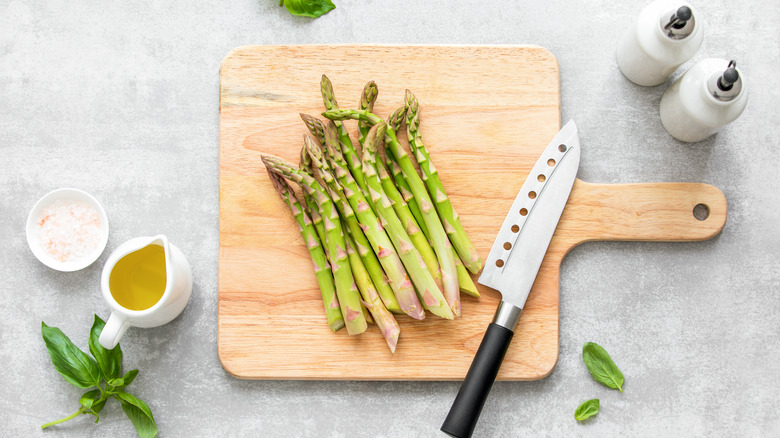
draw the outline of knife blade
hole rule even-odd
[[[526,179],[498,233],[478,282],[501,292],[502,299],[491,323],[488,328],[456,398],[441,428],[448,435],[459,438],[466,438],[471,436],[514,333],[515,328],[569,196],[579,167],[580,155],[580,145],[576,124],[570,120],[549,143]]]

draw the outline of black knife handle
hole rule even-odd
[[[514,334],[512,330],[491,322],[486,332],[463,383],[440,430],[453,437],[460,438],[471,437],[484,404],[494,382],[508,347]]]

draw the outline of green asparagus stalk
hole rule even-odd
[[[302,208],[286,181],[278,175],[269,171],[269,175],[274,187],[282,199],[289,207],[298,225],[300,233],[306,243],[310,257],[314,265],[315,275],[318,281],[328,323],[331,329],[336,332],[345,326],[337,297],[332,271],[320,240],[317,236],[311,221]]]
[[[386,160],[387,166],[391,170],[392,176],[403,197],[406,202],[411,213],[417,222],[426,238],[430,241],[430,234],[424,223],[422,213],[400,168],[394,160],[392,154],[387,154]],[[461,292],[474,297],[479,297],[480,295],[471,277],[454,248],[452,250],[456,266],[458,281],[458,285]],[[394,131],[398,132],[405,118],[407,110],[405,106],[392,113],[388,120],[388,124]]]
[[[382,265],[374,252],[349,204],[344,197],[339,185],[334,183],[327,189],[336,190],[335,195],[331,194],[342,218],[346,223],[347,228],[355,243],[356,250],[363,260],[364,265],[368,271],[375,286],[386,308],[393,313],[402,313],[393,288],[383,270]],[[305,145],[302,153],[306,154],[309,166],[311,170],[311,155],[317,156],[323,167],[322,171],[328,172],[327,161],[323,158],[321,150],[309,141],[305,141]],[[326,173],[325,178],[333,175]],[[310,175],[314,174],[313,169]]]
[[[311,218],[314,227],[321,242],[326,239],[322,218],[319,214],[315,199],[305,190],[302,191],[304,201],[303,205],[306,212]],[[299,168],[300,170],[311,175],[312,174],[311,165],[311,160],[302,148]]]
[[[468,271],[463,264],[458,254],[453,247],[452,251],[456,266],[459,288],[461,292],[473,297],[479,298],[481,296]]]
[[[319,213],[316,203],[310,195],[304,193],[305,204],[304,208],[307,214],[311,217],[312,223],[317,235],[321,242],[326,239],[326,235],[321,215]],[[323,250],[325,249],[323,244]]]
[[[425,223],[431,234],[431,238],[442,272],[442,280],[444,287],[444,295],[453,313],[458,317],[461,313],[461,303],[458,285],[457,270],[452,251],[450,242],[425,187],[408,155],[397,140],[396,133],[391,129],[387,129],[385,135],[386,151],[390,152],[398,163],[407,179],[413,194],[418,201]],[[330,110],[323,113],[326,118],[338,120],[353,119],[364,120],[371,124],[383,123],[382,119],[371,113],[361,110]]]
[[[411,192],[411,189],[406,180],[401,169],[392,157],[392,154],[388,153],[386,155],[386,165],[392,175],[398,189],[424,234],[430,239],[430,233],[424,221],[419,205]]]
[[[365,305],[365,302],[361,301],[361,308],[368,324],[373,324],[374,320],[371,314]],[[353,277],[362,297],[363,293],[363,287],[358,279],[358,275],[354,270],[353,261],[349,260],[350,267],[353,269]],[[347,253],[349,258],[349,246],[350,236],[346,233],[344,221],[342,215],[342,229],[345,235],[345,241],[348,249]],[[340,201],[335,201],[339,197],[326,187],[325,188],[334,204],[338,205]],[[316,229],[317,218],[321,221],[321,217],[317,211],[312,217],[312,221],[315,225]],[[360,268],[365,269],[361,261]]]
[[[405,105],[398,108],[388,117],[387,124],[393,131],[397,132],[400,130],[401,126],[405,119],[407,110]]]
[[[320,144],[324,144],[324,126],[320,120],[310,115],[302,113],[299,114],[307,128],[313,136],[317,139]],[[302,154],[303,157],[303,151]]]
[[[378,144],[370,145],[365,141],[363,143],[363,155],[365,160],[367,150],[370,150],[371,158],[371,162],[379,177],[384,194],[389,199],[398,218],[400,220],[413,244],[422,257],[429,271],[433,277],[440,290],[442,287],[442,280],[440,268],[436,255],[428,240],[421,230],[416,220],[410,211],[408,206],[399,192],[385,167],[383,162],[379,160],[378,148]]]
[[[394,313],[402,313],[395,297],[391,286],[368,242],[359,224],[349,203],[344,196],[342,192],[335,193],[328,187],[328,191],[332,199],[335,199],[336,204],[343,219],[346,224],[347,233],[352,241],[352,246],[357,249],[357,253],[361,258],[363,266],[365,267],[374,285],[374,289],[378,291],[382,290],[386,290],[387,298],[382,297],[381,293],[379,295],[383,303],[388,302],[393,306],[394,310],[386,309]],[[356,237],[365,243],[358,244],[355,238]],[[375,286],[379,283],[380,287]],[[387,308],[387,304],[383,306]]]
[[[325,244],[332,269],[338,299],[347,330],[350,335],[360,334],[366,330],[367,323],[361,307],[360,297],[349,264],[345,240],[337,210],[330,198],[319,183],[312,177],[302,172],[296,167],[270,155],[263,155],[262,159],[267,168],[272,172],[296,182],[313,197],[317,203],[319,213],[322,217],[326,236]]]
[[[425,306],[433,313],[445,319],[453,319],[454,315],[446,300],[428,269],[424,260],[413,244],[404,226],[394,210],[390,199],[386,196],[376,169],[377,165],[376,156],[378,144],[384,136],[386,125],[381,122],[372,127],[366,137],[363,149],[363,167],[369,192],[374,204],[391,240],[396,248]]]
[[[474,274],[478,274],[482,266],[482,260],[468,237],[445,191],[437,170],[431,160],[429,152],[423,142],[419,129],[419,120],[420,110],[418,101],[411,91],[406,90],[406,104],[407,110],[406,119],[409,144],[422,172],[422,178],[427,186],[446,232],[455,249],[470,272]]]
[[[364,87],[359,104],[359,109],[364,110],[369,112],[373,112],[373,107],[378,95],[378,88],[374,81],[369,81]],[[359,141],[360,145],[364,144],[365,138],[371,127],[366,121],[358,121]]]
[[[424,313],[413,286],[397,252],[383,227],[369,206],[362,193],[349,172],[339,165],[335,170],[338,181],[325,168],[326,164],[321,152],[317,148],[313,141],[308,140],[305,146],[312,159],[313,166],[322,180],[327,184],[332,191],[339,193],[343,193],[356,218],[360,228],[363,232],[380,263],[387,275],[401,311],[416,319],[424,319]],[[344,157],[340,157],[340,150],[329,150],[330,155],[339,155],[332,163],[342,163]],[[350,233],[353,237],[359,234],[350,227]],[[347,225],[350,226],[349,215],[346,215]],[[356,249],[361,252],[360,245]]]
[[[365,194],[365,181],[361,164],[361,160],[353,144],[346,128],[341,121],[335,121],[335,125],[340,145],[339,149],[342,153],[353,176],[358,185]],[[324,106],[329,110],[338,109],[338,104],[336,100],[331,81],[323,73],[321,81],[321,90]]]
[[[362,310],[367,323],[368,324],[370,325],[375,323],[374,319],[365,304],[366,303],[361,301],[361,308]],[[345,236],[345,238],[347,237],[349,236]],[[353,272],[353,276],[354,278],[354,274]]]
[[[346,240],[347,248],[347,252],[354,277],[362,297],[364,305],[372,316],[377,326],[385,339],[390,349],[394,354],[400,333],[400,327],[393,315],[386,309],[383,303],[361,258],[355,249],[355,242],[349,235]]]
[[[299,113],[300,116],[313,136],[317,138],[321,144],[324,140],[323,124],[319,120],[309,115]],[[305,171],[310,174],[312,174],[311,161],[306,153],[305,154],[305,148],[301,150],[301,170]],[[364,315],[368,324],[373,324],[374,322],[372,315],[366,307],[364,302],[361,306]],[[305,200],[307,204],[310,204],[314,201],[304,193]],[[362,290],[359,283],[358,286],[362,296]],[[312,216],[312,221],[315,221],[314,216]],[[353,271],[353,277],[356,277],[355,273]],[[350,260],[350,264],[352,267],[352,263]],[[392,296],[392,291],[389,292]],[[361,267],[363,267],[362,262],[361,263]],[[318,227],[317,231],[320,231]]]
[[[403,198],[421,230],[430,243],[430,234],[424,222],[423,217],[418,204],[411,192],[411,190],[400,168],[392,158],[392,154],[387,154],[387,158],[386,162],[392,173],[393,178]],[[479,299],[480,295],[476,286],[456,251],[452,247],[453,256],[455,260],[459,288],[461,292]]]
[[[385,163],[393,178],[399,191],[421,229],[426,237],[430,238],[430,234],[424,222],[423,216],[418,204],[404,175],[391,153],[385,153]],[[404,121],[406,113],[406,107],[404,106],[396,110],[388,119],[388,124],[396,133],[400,130],[402,122]]]

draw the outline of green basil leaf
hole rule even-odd
[[[95,423],[98,423],[99,419],[99,413],[105,405],[107,399],[101,398],[101,394],[99,389],[95,389],[87,392],[83,394],[80,400],[80,404],[86,409],[87,409],[87,413],[93,414],[96,418]]]
[[[101,412],[105,405],[107,401],[108,400],[104,398],[97,401],[92,405],[91,410],[96,416],[97,418],[97,413]],[[96,422],[97,424],[97,419]]]
[[[118,344],[114,349],[109,350],[104,348],[99,342],[99,337],[106,323],[99,317],[95,314],[93,324],[90,331],[89,346],[89,350],[96,360],[98,366],[105,380],[121,377],[122,350]]]
[[[87,409],[91,409],[95,401],[99,400],[101,395],[99,389],[95,389],[87,392],[83,394],[79,401],[82,406]]]
[[[582,421],[595,415],[599,412],[600,404],[598,399],[592,399],[586,401],[579,405],[575,412],[574,416],[577,421]]]
[[[62,331],[55,327],[50,327],[42,322],[41,332],[53,364],[57,370],[69,383],[80,388],[89,388],[95,386],[99,386],[101,379],[100,371],[94,359],[93,359],[73,344],[70,340]]]
[[[118,389],[130,385],[137,375],[139,370],[135,369],[127,372],[123,377],[115,379],[110,379],[107,383],[111,386]]]
[[[120,401],[122,408],[135,427],[140,438],[154,438],[158,432],[151,410],[143,401],[126,392],[119,392],[113,395]]]
[[[321,16],[336,8],[335,7],[331,0],[283,0],[285,8],[292,14],[298,16],[303,16],[316,18]]]
[[[623,393],[622,386],[624,382],[624,377],[622,373],[606,351],[602,347],[595,343],[588,342],[583,345],[583,359],[593,379],[606,386],[614,389],[618,389]]]

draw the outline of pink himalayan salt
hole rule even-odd
[[[92,254],[97,248],[100,240],[101,230],[101,223],[100,218],[96,210],[88,204],[83,202],[70,200],[58,200],[42,210],[37,224],[39,225],[38,234],[41,246],[49,255],[62,262],[78,261]]]

